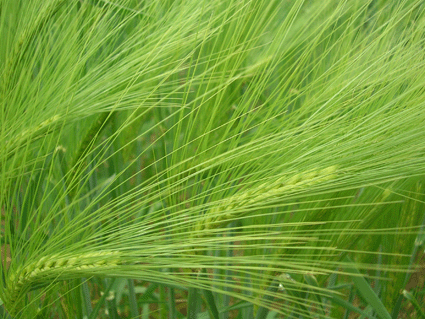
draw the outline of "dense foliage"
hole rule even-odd
[[[1,297],[3,318],[303,318],[348,318],[352,313],[369,318],[423,317],[420,254],[423,249],[425,149],[425,19],[423,2],[418,0],[293,0],[146,0],[0,0],[0,119]]]

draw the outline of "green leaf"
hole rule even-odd
[[[391,319],[391,316],[385,307],[380,299],[373,290],[366,280],[356,268],[352,266],[353,262],[348,256],[344,259],[347,261],[347,264],[344,264],[344,268],[347,272],[351,274],[350,277],[360,295],[362,296],[363,300],[369,304],[381,319]]]
[[[98,318],[99,314],[100,307],[104,304],[108,296],[109,292],[113,286],[114,284],[114,279],[112,279],[109,284],[105,291],[103,291],[103,293],[98,301],[90,314],[89,319],[93,319]]]

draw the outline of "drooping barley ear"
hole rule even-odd
[[[70,174],[68,174],[66,182],[68,187],[70,196],[73,197],[75,196],[75,187],[71,186],[73,180],[78,181],[79,176],[84,168],[82,161],[89,152],[90,148],[97,139],[100,133],[106,126],[108,122],[114,114],[111,112],[102,112],[98,117],[92,124],[82,140],[75,155],[72,160],[70,168]]]
[[[60,119],[60,115],[55,115],[39,124],[38,125],[25,130],[21,132],[21,133],[6,141],[6,145],[8,152],[8,157],[12,156],[19,148],[30,140],[33,142],[37,140],[42,138],[48,134],[54,131],[57,127]]]
[[[18,64],[23,58],[27,52],[30,45],[40,31],[48,22],[60,9],[66,2],[65,0],[56,0],[50,2],[50,4],[46,5],[41,12],[38,13],[36,18],[34,22],[27,27],[21,34],[9,59],[6,63],[1,82],[1,86],[0,93],[2,98],[4,98],[10,88],[11,83],[10,83],[13,78],[13,73],[16,72]]]
[[[33,288],[34,284],[49,283],[55,280],[66,280],[77,276],[81,277],[90,275],[109,270],[118,266],[121,262],[119,251],[101,251],[71,256],[72,255],[64,256],[54,255],[41,257],[38,261],[29,264],[24,267],[19,267],[10,273],[6,281],[6,287],[3,301],[7,310],[12,316],[16,316],[22,307],[21,302],[25,294]]]
[[[5,141],[5,147],[1,150],[6,156],[7,160],[11,158],[21,149],[27,146],[28,143],[33,142],[44,137],[48,134],[52,132],[60,126],[59,122],[60,118],[57,114],[36,126],[25,130],[19,134]],[[1,169],[1,162],[0,167]]]
[[[233,219],[242,217],[248,213],[245,209],[262,201],[280,197],[286,194],[312,186],[316,184],[336,178],[337,166],[330,166],[326,168],[318,170],[312,170],[294,175],[290,177],[284,176],[272,183],[264,183],[256,187],[230,197],[223,201],[217,206],[209,210],[199,222],[195,225],[195,233],[199,236],[203,236],[206,230],[210,229],[217,228]]]

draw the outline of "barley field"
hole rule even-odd
[[[83,318],[200,319],[361,318],[376,319],[425,318],[425,188],[425,3],[417,0],[47,0],[0,0],[0,209],[1,213],[0,318]]]

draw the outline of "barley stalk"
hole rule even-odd
[[[10,273],[6,281],[6,288],[3,302],[11,315],[15,316],[20,308],[20,302],[23,298],[24,294],[29,291],[34,284],[60,279],[63,280],[69,279],[75,276],[86,276],[113,268],[120,264],[120,251],[102,251],[77,255],[64,256],[54,255],[41,257],[37,262],[31,263],[23,268],[19,267]]]

